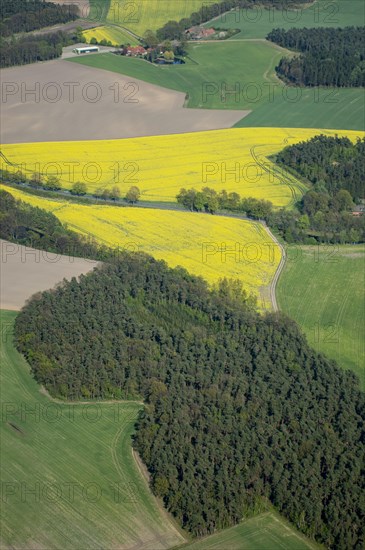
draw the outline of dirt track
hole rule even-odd
[[[2,70],[1,126],[0,139],[2,143],[13,143],[101,139],[111,139],[181,133],[228,128],[247,115],[248,111],[184,109],[185,94],[167,89],[111,72],[75,64],[62,60],[55,60],[48,62],[17,67]]]
[[[270,286],[270,296],[273,309],[276,313],[279,311],[276,295],[276,289],[279,278],[285,265],[286,259],[286,253],[284,248],[275,236],[271,231],[268,226],[264,225],[267,232],[280,249],[281,251],[281,258],[280,262],[273,279]]]
[[[98,262],[53,254],[17,245],[0,239],[1,254],[0,259],[0,309],[20,310],[26,302],[34,293],[50,289],[65,278],[70,279],[88,272],[98,265]]]

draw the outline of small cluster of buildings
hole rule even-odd
[[[211,37],[216,34],[216,30],[212,28],[206,28],[199,26],[194,26],[186,30],[185,33],[188,39],[193,40],[197,40],[213,38]]]
[[[124,55],[134,57],[142,57],[146,56],[149,51],[151,51],[151,48],[145,49],[143,46],[139,45],[137,46],[128,46],[124,48],[125,52]]]
[[[206,28],[199,26],[194,26],[185,31],[186,36],[188,40],[200,40],[216,38],[219,39],[223,39],[227,37],[227,31],[220,31],[213,28]]]
[[[217,38],[221,39],[226,38],[227,32],[223,31],[218,31],[213,28],[206,28],[199,26],[194,26],[185,31],[186,39],[189,40],[199,40]],[[126,46],[119,51],[120,54],[131,57],[138,57],[143,58],[153,51],[157,52],[161,57],[164,53],[162,49],[159,53],[157,48],[145,48],[140,45],[135,46]],[[181,43],[177,40],[170,42],[173,49]],[[162,43],[157,47],[162,48]]]

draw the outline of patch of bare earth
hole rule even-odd
[[[112,139],[181,133],[229,128],[249,113],[249,111],[227,110],[189,109],[184,108],[185,94],[160,87],[130,77],[61,60],[55,60],[47,62],[0,70],[2,85],[0,139],[2,143],[13,143],[102,139]]]
[[[90,271],[97,266],[98,262],[67,256],[63,256],[18,245],[0,239],[1,254],[0,259],[0,309],[15,310],[20,310],[31,296],[35,293],[53,288],[65,278],[69,280],[73,277],[77,277]]]

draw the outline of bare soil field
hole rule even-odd
[[[5,143],[16,143],[100,139],[111,139],[182,133],[227,128],[231,127],[250,112],[239,110],[204,110],[184,108],[185,94],[170,90],[129,77],[106,71],[68,62],[64,60],[54,60],[48,62],[0,70],[2,83],[0,142]]]
[[[10,310],[20,310],[28,299],[35,293],[53,288],[65,278],[69,280],[73,277],[77,277],[88,272],[99,264],[95,261],[54,254],[14,244],[0,239],[1,254],[0,259],[0,308]]]

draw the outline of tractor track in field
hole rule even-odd
[[[274,165],[269,167],[262,161],[256,152],[257,145],[250,148],[250,153],[255,163],[265,172],[271,176],[278,177],[279,181],[285,185],[289,187],[292,197],[292,205],[297,199],[297,194],[295,188],[288,178],[285,182],[282,175],[276,168]]]
[[[298,181],[288,172],[286,172],[278,167],[272,162],[269,166],[264,162],[262,161],[256,152],[257,147],[267,147],[266,143],[265,145],[255,146],[250,147],[250,153],[253,159],[257,164],[260,168],[272,177],[276,177],[282,185],[286,185],[290,190],[292,196],[292,200],[290,205],[294,205],[300,198],[300,194],[304,194],[307,190],[303,184]],[[286,146],[288,143],[287,138],[284,142]]]

